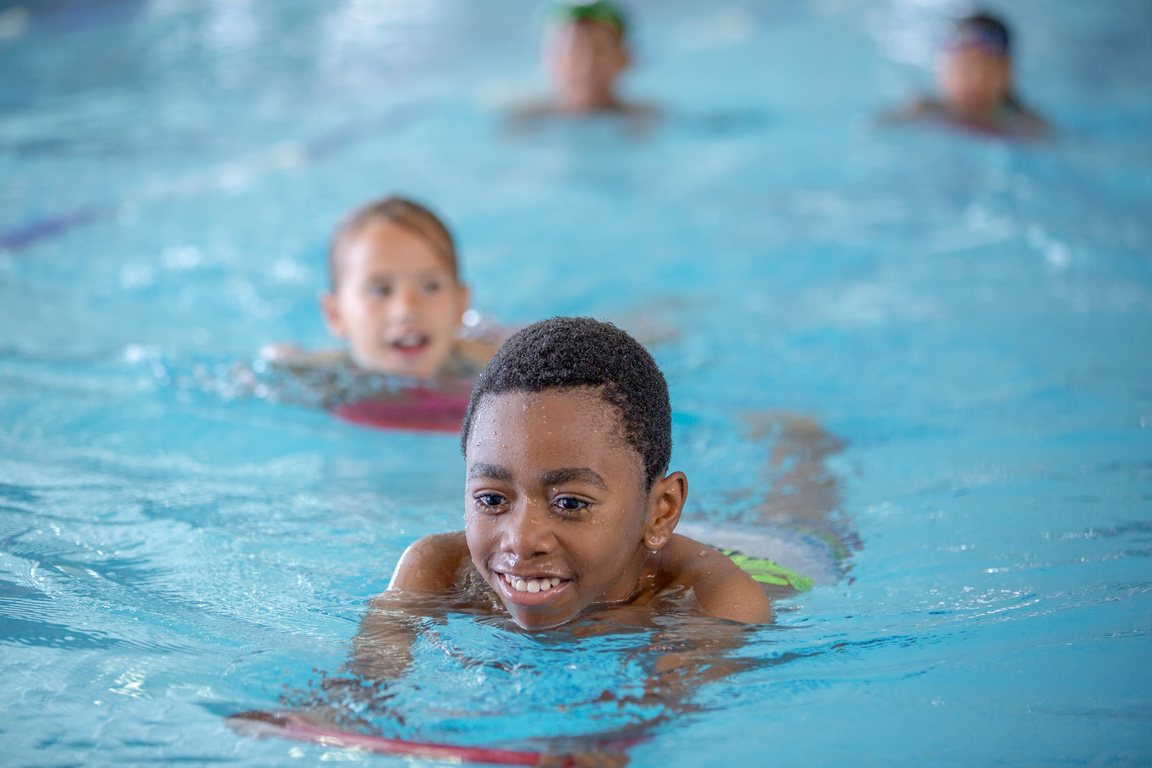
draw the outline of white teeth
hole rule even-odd
[[[411,332],[403,335],[394,342],[396,346],[403,348],[408,348],[417,346],[423,343],[425,339],[424,334],[417,332]]]
[[[561,583],[562,579],[555,577],[544,577],[525,580],[508,575],[504,575],[505,580],[511,587],[517,591],[535,593],[553,588],[557,586]]]

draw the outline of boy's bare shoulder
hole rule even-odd
[[[665,548],[670,566],[674,573],[672,585],[692,587],[701,608],[711,616],[745,623],[766,623],[771,621],[772,616],[769,598],[758,584],[726,556],[714,548],[674,533],[672,539]]]
[[[409,589],[436,592],[447,592],[456,586],[461,565],[470,559],[464,531],[428,535],[416,541],[406,549],[397,565],[388,590]]]

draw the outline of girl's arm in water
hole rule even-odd
[[[269,344],[261,348],[258,357],[267,363],[289,370],[296,368],[312,369],[316,367],[347,363],[350,359],[348,352],[342,349],[332,349],[312,351],[306,350],[290,343]]]

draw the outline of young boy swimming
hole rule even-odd
[[[425,536],[403,552],[387,590],[371,600],[354,642],[349,677],[324,677],[321,696],[309,699],[306,711],[246,712],[229,718],[230,727],[246,735],[268,735],[396,753],[412,747],[425,756],[432,747],[453,758],[476,750],[374,738],[376,717],[403,723],[404,711],[394,709],[392,682],[400,679],[413,661],[420,638],[437,634],[426,622],[452,613],[508,618],[530,632],[572,625],[570,637],[641,628],[652,630],[640,651],[649,665],[642,689],[604,690],[595,700],[571,705],[601,703],[632,708],[629,725],[559,741],[538,753],[520,752],[496,761],[520,764],[622,766],[628,761],[623,751],[652,726],[688,709],[699,686],[756,666],[760,660],[729,655],[744,643],[744,625],[771,622],[772,612],[767,592],[731,559],[711,547],[675,533],[688,489],[683,472],[668,472],[671,453],[671,409],[666,381],[650,354],[636,340],[615,326],[586,318],[555,318],[530,325],[505,342],[477,379],[464,420],[461,443],[466,465],[464,531]],[[684,621],[690,616],[719,619],[714,622]]]
[[[396,196],[371,203],[355,211],[337,228],[328,254],[332,289],[321,297],[322,314],[332,335],[348,341],[348,351],[308,353],[286,344],[263,349],[262,357],[279,365],[304,367],[348,363],[364,371],[428,379],[458,379],[474,377],[495,351],[495,340],[468,336],[461,332],[470,290],[460,282],[457,258],[451,233],[433,212],[414,202]]]
[[[644,129],[658,111],[650,105],[630,104],[620,99],[618,83],[631,64],[626,36],[627,26],[622,10],[608,0],[590,2],[561,2],[552,7],[545,38],[543,67],[552,84],[552,93],[547,101],[522,107],[514,112],[513,119],[520,124],[547,118],[599,115],[625,116],[638,129]]]
[[[671,450],[671,410],[666,382],[651,356],[640,344],[615,326],[584,318],[554,318],[527,327],[509,338],[477,379],[465,418],[461,442],[466,462],[465,530],[428,536],[411,545],[398,562],[388,590],[372,602],[377,609],[402,604],[413,595],[439,595],[468,609],[507,615],[521,627],[532,630],[552,628],[601,611],[624,608],[643,615],[691,599],[702,614],[738,622],[761,623],[771,620],[770,602],[757,583],[717,550],[674,533],[688,492],[683,472],[667,472]]]
[[[1003,22],[989,14],[976,14],[958,20],[942,55],[937,75],[939,98],[920,98],[910,107],[885,118],[889,122],[935,120],[982,132],[1021,138],[1037,138],[1048,131],[1045,121],[1021,104],[1014,91],[1009,30]]]

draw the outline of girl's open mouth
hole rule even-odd
[[[412,331],[404,334],[391,342],[390,345],[394,351],[404,356],[415,356],[421,354],[429,345],[431,340],[428,335],[420,332]]]

